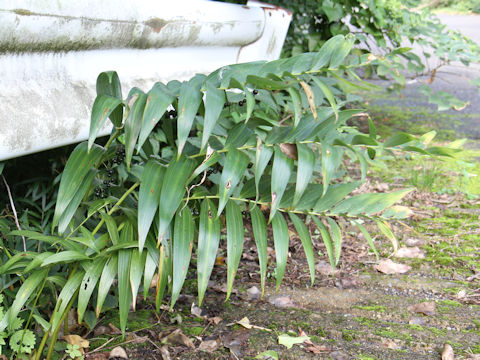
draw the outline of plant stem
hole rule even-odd
[[[140,184],[140,182],[136,182],[127,190],[112,208],[107,214],[110,215],[117,209],[130,193],[132,193]],[[95,235],[100,229],[104,222],[103,218],[95,228],[92,232],[92,235]]]

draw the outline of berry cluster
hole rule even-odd
[[[215,174],[219,172],[221,168],[219,165],[218,165],[213,168],[209,169],[207,172],[207,176],[209,176],[213,174]]]
[[[125,149],[123,146],[119,146],[118,148],[117,146],[116,155],[112,158],[113,163],[117,164],[117,165],[122,163],[125,158]]]
[[[172,110],[170,110],[166,115],[171,119],[173,119],[177,117],[177,115],[178,115],[176,110],[174,109]]]

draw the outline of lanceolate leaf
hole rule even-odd
[[[317,202],[314,207],[314,212],[322,212],[330,209],[336,204],[343,199],[361,184],[358,182],[353,182],[351,183],[346,183],[335,185],[329,186],[328,190]]]
[[[291,87],[287,89],[287,90],[292,100],[293,107],[294,113],[294,128],[296,128],[300,120],[302,113],[302,106],[300,92],[295,88]]]
[[[295,193],[292,205],[293,209],[297,205],[309,183],[313,173],[313,169],[315,164],[315,155],[311,149],[305,144],[297,143],[296,147],[298,156],[298,162],[296,184]]]
[[[355,38],[352,34],[348,34],[348,35],[344,37],[335,50],[332,54],[330,61],[329,68],[337,68],[343,63],[345,58],[350,52],[353,46]]]
[[[200,90],[200,84],[194,77],[191,81],[182,83],[178,104],[178,119],[177,123],[178,137],[178,156],[182,153],[185,144],[202,99],[202,93]]]
[[[329,183],[333,176],[337,165],[336,162],[336,158],[333,153],[335,151],[334,148],[325,142],[322,145],[322,169],[323,191],[324,196],[328,189]]]
[[[46,266],[52,264],[61,263],[65,263],[75,261],[79,261],[91,259],[88,256],[81,252],[77,251],[64,251],[55,254],[48,257],[43,261],[42,266]]]
[[[130,276],[130,283],[132,295],[132,307],[134,311],[136,307],[136,299],[141,280],[144,273],[147,253],[140,253],[137,249],[133,249],[131,257]]]
[[[289,242],[289,238],[288,227],[286,221],[281,213],[276,213],[272,220],[272,225],[276,259],[277,266],[276,271],[276,291],[278,291],[285,272],[286,265],[288,253]]]
[[[195,165],[194,161],[184,156],[183,156],[178,159],[173,158],[170,163],[167,169],[164,177],[160,196],[159,211],[159,241],[163,238],[174,215],[186,191],[185,187],[187,180],[194,169]]]
[[[211,81],[207,81],[206,86],[206,90],[204,102],[205,102],[205,113],[203,130],[202,137],[201,149],[205,148],[215,125],[225,104],[225,91],[217,88]]]
[[[138,140],[138,150],[141,148],[145,141],[164,114],[167,109],[172,103],[174,99],[166,87],[166,86],[161,83],[156,83],[150,91],[148,92],[145,107],[145,109]]]
[[[96,87],[97,95],[108,95],[118,99],[122,101],[122,97],[121,84],[118,75],[115,71],[109,71],[103,72],[97,77]],[[111,113],[109,117],[115,127],[120,127],[122,123],[123,117],[123,107],[117,105],[117,108]]]
[[[312,77],[312,78],[317,86],[318,86],[325,96],[333,110],[335,114],[336,119],[338,119],[338,107],[334,96],[332,92],[328,86],[322,81],[317,77]]]
[[[147,95],[140,91],[133,91],[132,89],[130,97],[134,97],[138,96],[135,102],[130,106],[130,110],[124,124],[125,140],[125,157],[128,169],[130,167],[131,161],[136,143],[139,135],[142,124],[147,97]]]
[[[26,302],[28,301],[35,290],[45,278],[48,273],[48,269],[43,269],[32,273],[25,281],[17,292],[14,300],[9,310],[9,316],[5,316],[1,319],[0,324],[0,331],[3,331],[8,325],[12,326],[16,317],[18,316],[20,311]]]
[[[342,236],[340,228],[336,222],[331,218],[327,216],[327,221],[330,227],[331,239],[332,237],[334,247],[335,263],[335,265],[338,265],[341,253],[342,241]]]
[[[132,297],[130,289],[130,267],[132,251],[129,249],[125,250],[118,250],[118,299],[119,307],[120,327],[123,333],[125,332],[130,305]]]
[[[249,162],[249,157],[241,151],[234,148],[232,148],[228,151],[219,184],[219,205],[217,215],[218,217],[223,210],[227,202],[228,198],[232,193],[246,170]]]
[[[107,226],[107,230],[108,232],[113,245],[117,245],[119,242],[119,235],[117,225],[115,219],[111,216],[104,212],[103,213],[102,211],[101,216]]]
[[[326,68],[330,62],[333,54],[339,49],[341,45],[344,40],[344,35],[336,35],[328,40],[321,48],[318,52],[312,70],[318,70],[322,68]]]
[[[325,246],[327,253],[328,258],[332,268],[333,271],[335,267],[335,259],[333,246],[330,234],[328,231],[327,227],[315,216],[312,217],[319,231]]]
[[[194,222],[192,218],[191,211],[187,205],[181,213],[175,216],[173,244],[173,274],[172,293],[170,307],[172,310],[177,300],[184,282],[189,267],[193,243],[194,233]]]
[[[146,238],[159,204],[160,196],[160,191],[165,170],[157,161],[151,159],[146,163],[142,176],[142,180],[139,191],[138,210],[138,227],[139,247],[139,251],[142,252]]]
[[[198,238],[197,259],[198,292],[198,300],[199,306],[201,306],[213,267],[215,263],[220,237],[220,219],[215,216],[216,210],[214,205],[210,200],[206,199],[201,203],[199,230]]]
[[[96,314],[97,318],[99,317],[105,300],[107,295],[114,280],[117,274],[118,262],[118,258],[117,254],[113,254],[115,255],[111,256],[106,265],[103,269],[102,274],[100,278],[98,286],[98,290],[96,310]]]
[[[311,280],[311,285],[313,286],[315,278],[315,263],[313,246],[310,234],[306,225],[297,215],[293,213],[289,213],[290,218],[301,240],[307,260],[309,268]]]
[[[255,167],[255,179],[256,197],[256,201],[258,201],[259,195],[259,185],[261,177],[272,156],[273,152],[272,147],[268,147],[263,144],[259,138],[257,140],[256,154]]]
[[[91,149],[98,134],[98,133],[102,128],[105,123],[106,119],[113,113],[117,113],[116,109],[121,106],[122,100],[112,96],[102,94],[97,96],[94,102],[92,109],[90,125],[90,129],[88,143],[88,149]]]
[[[80,285],[85,274],[83,270],[77,270],[67,281],[65,285],[59,295],[57,301],[56,307],[51,318],[51,326],[50,331],[54,331],[57,327],[61,325],[61,321],[64,314],[67,309],[69,303],[76,294],[78,293]]]
[[[78,317],[78,323],[81,324],[82,323],[84,314],[87,306],[90,301],[93,292],[98,282],[104,268],[107,259],[103,258],[90,262],[87,268],[84,276],[81,283],[80,288],[78,299],[78,305],[77,309]]]
[[[289,158],[283,154],[279,148],[275,148],[275,154],[272,168],[271,187],[271,195],[272,203],[270,211],[270,222],[275,214],[279,205],[286,187],[290,178],[293,166],[293,159]]]
[[[377,262],[379,259],[379,254],[374,244],[373,240],[368,232],[365,228],[364,226],[357,222],[355,222],[355,224],[359,229],[362,233],[370,246],[376,257]]]
[[[233,284],[243,250],[244,236],[244,230],[242,214],[240,207],[232,200],[228,200],[226,207],[226,216],[227,238],[227,292],[226,299],[228,300],[232,290]]]
[[[394,249],[394,253],[397,251],[398,247],[398,242],[394,234],[393,233],[389,224],[383,221],[379,220],[375,220],[377,224],[378,227],[381,231],[391,242]]]
[[[147,252],[147,254],[145,264],[144,275],[143,290],[143,294],[145,301],[147,297],[149,290],[151,286],[151,283],[158,265],[158,261],[156,262],[150,254],[150,252]]]
[[[257,248],[259,263],[260,267],[261,287],[262,297],[264,292],[266,273],[267,267],[267,231],[265,217],[257,205],[254,208],[250,210],[253,232]]]
[[[104,151],[102,147],[95,145],[88,153],[87,143],[83,142],[76,147],[70,156],[65,167],[60,184],[54,216],[52,223],[52,227],[54,227],[73,199],[84,182],[91,169],[100,158]]]

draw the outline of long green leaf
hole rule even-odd
[[[326,248],[328,258],[333,271],[335,268],[335,259],[333,246],[330,234],[328,230],[324,224],[315,216],[312,217],[319,231],[323,241]]]
[[[68,305],[74,296],[78,293],[80,285],[85,274],[84,270],[77,270],[67,281],[65,285],[59,295],[57,300],[57,304],[51,318],[51,326],[50,331],[55,331],[59,325],[60,327],[63,316],[68,309]]]
[[[114,280],[117,274],[118,264],[118,256],[119,255],[115,254],[111,257],[110,257],[106,265],[103,269],[102,274],[99,281],[97,298],[96,313],[97,318],[99,317],[105,300],[107,295]]]
[[[133,101],[129,102],[130,110],[124,124],[125,142],[125,156],[127,167],[130,168],[131,161],[141,128],[144,115],[145,107],[148,95],[134,88],[130,93],[129,97],[131,96]],[[134,97],[138,97],[135,101]]]
[[[91,296],[99,280],[106,263],[107,259],[103,258],[90,262],[86,270],[80,286],[80,291],[79,291],[77,312],[78,316],[78,323],[81,324],[83,319],[84,314],[87,306],[90,301]]]
[[[338,165],[337,149],[333,146],[331,146],[324,141],[322,144],[322,161],[321,159],[322,169],[323,193],[325,195],[328,189],[330,181],[333,177]]]
[[[258,137],[257,142],[256,152],[255,169],[255,180],[256,198],[257,202],[259,198],[259,186],[260,180],[271,158],[273,153],[273,149],[264,145]]]
[[[394,234],[393,233],[389,224],[381,220],[375,220],[376,222],[378,227],[381,231],[391,242],[394,249],[394,254],[398,249],[398,242]]]
[[[206,85],[206,89],[204,103],[205,101],[205,113],[203,129],[202,138],[201,149],[204,149],[217,122],[225,103],[225,91],[217,88],[213,82],[207,80]]]
[[[271,221],[276,212],[288,183],[293,167],[293,159],[285,156],[279,148],[275,148],[275,153],[272,167],[271,186],[271,193],[272,205],[271,205],[269,221]]]
[[[295,193],[293,200],[292,207],[295,208],[295,207],[305,191],[312,176],[315,163],[315,155],[311,149],[305,144],[296,143],[296,148],[297,146],[298,162]]]
[[[297,215],[293,213],[289,213],[289,216],[300,238],[306,256],[311,278],[311,285],[313,286],[315,278],[315,263],[313,246],[310,234],[306,225]]]
[[[150,254],[150,252],[147,252],[147,254],[145,264],[144,274],[143,291],[143,296],[145,300],[146,300],[155,272],[157,268],[158,264]]]
[[[172,103],[174,99],[165,85],[157,82],[147,94],[147,96],[144,113],[138,140],[138,152],[154,128],[160,120],[168,108]]]
[[[138,210],[138,227],[139,251],[142,252],[146,238],[158,207],[160,198],[160,191],[165,170],[156,160],[151,159],[146,163],[142,176],[142,180],[139,191]]]
[[[74,261],[81,261],[90,259],[88,256],[81,252],[77,251],[63,251],[58,253],[57,253],[48,257],[43,261],[41,266],[46,266],[51,264],[62,263],[66,263]]]
[[[294,113],[294,128],[296,128],[300,121],[300,120],[302,113],[302,106],[300,93],[296,88],[292,87],[291,87],[287,89],[287,90],[292,100],[292,102]]]
[[[112,96],[101,94],[96,97],[92,109],[88,142],[88,149],[91,149],[97,136],[99,131],[101,130],[105,123],[106,119],[110,116],[119,112],[119,110],[115,110],[122,105],[122,100]]]
[[[341,45],[344,40],[344,35],[337,35],[327,40],[323,45],[317,53],[312,70],[318,70],[327,67],[331,59],[333,54],[339,49]]]
[[[52,223],[52,228],[56,226],[60,218],[80,188],[90,170],[103,154],[104,149],[96,144],[89,152],[86,141],[76,146],[69,158],[63,172],[58,193],[54,216]]]
[[[220,219],[215,216],[215,206],[210,200],[206,199],[201,203],[197,254],[197,268],[198,290],[198,300],[199,306],[201,306],[212,270],[215,263],[220,237]]]
[[[264,293],[266,275],[267,265],[267,230],[265,218],[258,206],[256,206],[250,210],[253,232],[256,244],[257,249],[260,268],[261,286],[262,298]]]
[[[379,254],[376,248],[373,240],[368,232],[364,226],[357,222],[355,222],[353,223],[357,226],[364,236],[375,255],[377,262],[379,259]]]
[[[202,93],[200,90],[201,85],[196,78],[192,78],[189,82],[183,82],[180,90],[180,94],[178,102],[178,119],[177,126],[178,148],[178,156],[182,153],[184,147],[193,123],[195,117],[202,100]]]
[[[130,290],[130,268],[131,264],[132,250],[119,250],[118,255],[118,299],[119,309],[120,327],[123,333],[125,333],[130,306],[132,298],[132,294]],[[122,230],[125,231],[125,228]],[[132,232],[131,230],[128,232]]]
[[[352,34],[347,34],[349,35],[345,36],[332,54],[330,61],[329,68],[338,68],[344,61],[346,57],[350,52],[353,46],[355,38]]]
[[[329,223],[330,229],[331,237],[333,241],[334,249],[335,261],[335,265],[338,265],[340,259],[342,243],[342,235],[341,230],[337,223],[331,218],[327,216],[327,222]]]
[[[288,226],[282,214],[280,213],[276,213],[272,220],[272,225],[277,267],[276,268],[276,291],[278,292],[279,288],[284,276],[288,254],[289,240]]]
[[[12,327],[15,322],[15,318],[18,316],[20,311],[24,305],[30,298],[30,297],[45,278],[48,273],[48,269],[42,269],[34,272],[29,276],[18,290],[16,294],[15,299],[10,307],[8,316],[6,315],[1,319],[0,324],[0,331],[2,331],[8,326]]]
[[[217,215],[218,217],[223,210],[227,202],[229,197],[235,189],[241,178],[244,174],[250,160],[248,156],[241,151],[234,148],[232,148],[228,151],[219,184],[219,205]]]
[[[187,180],[194,169],[195,165],[195,161],[183,156],[178,159],[172,159],[166,171],[163,182],[160,196],[159,211],[159,223],[158,236],[159,240],[163,239],[170,223],[179,205],[186,190],[185,188]]]
[[[189,267],[193,243],[194,233],[194,222],[189,208],[187,205],[181,213],[176,215],[175,218],[173,244],[173,270],[172,291],[170,309],[173,309],[184,283]]]
[[[336,102],[335,98],[330,88],[322,81],[317,77],[312,77],[315,83],[320,89],[322,91],[333,110],[335,114],[337,120],[339,115],[338,110],[338,106]]]
[[[353,182],[351,183],[346,183],[335,185],[329,186],[328,190],[317,202],[314,207],[314,212],[320,212],[324,211],[329,210],[336,204],[343,199],[361,184],[358,182]]]
[[[117,225],[115,219],[111,216],[104,212],[101,212],[101,217],[105,222],[110,238],[113,244],[113,245],[117,245],[119,242],[119,235]]]
[[[227,244],[227,291],[226,300],[229,299],[241,257],[243,249],[244,237],[244,231],[243,220],[240,207],[232,200],[227,202],[226,209]]]
[[[134,311],[136,307],[136,299],[141,280],[144,273],[147,252],[141,253],[136,249],[134,249],[131,256],[130,273],[130,284],[132,295],[132,307]]]
[[[118,74],[114,71],[101,72],[97,78],[96,87],[97,95],[108,95],[118,99],[122,101],[122,96],[121,85]],[[111,113],[109,117],[115,127],[120,127],[122,123],[123,117],[123,107],[117,105],[117,108]]]

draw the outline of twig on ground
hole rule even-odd
[[[22,230],[19,223],[17,214],[15,206],[13,200],[11,192],[8,184],[3,174],[2,173],[2,178],[7,190],[8,195],[11,207],[13,212],[16,225],[18,230],[20,231]],[[24,236],[22,234],[23,246],[24,252],[26,252],[26,241]]]

